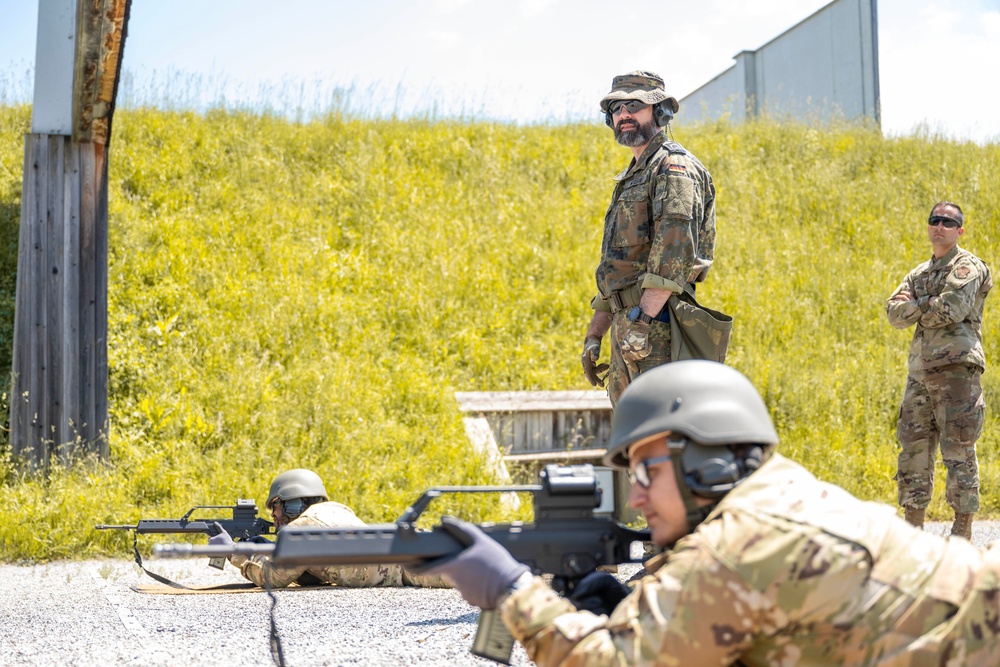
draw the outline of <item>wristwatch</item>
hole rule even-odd
[[[629,312],[627,317],[629,321],[639,321],[650,325],[654,320],[650,315],[645,314],[639,306],[634,306]]]

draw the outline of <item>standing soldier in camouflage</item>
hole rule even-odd
[[[947,471],[946,498],[956,515],[951,532],[971,540],[973,516],[979,508],[979,480],[976,443],[982,429],[985,407],[979,378],[986,367],[981,335],[984,301],[992,286],[991,272],[984,262],[956,244],[964,232],[964,215],[957,204],[942,201],[933,207],[928,222],[928,233],[933,249],[932,258],[909,273],[885,304],[890,325],[901,329],[916,325],[908,360],[908,375],[896,431],[901,448],[896,476],[899,503],[904,509],[907,522],[922,528],[933,488],[935,460],[938,446]]]
[[[593,572],[582,579],[568,599],[561,597],[475,525],[453,520],[443,524],[468,548],[421,571],[448,577],[468,602],[495,610],[538,667],[728,665],[848,665],[856,667],[939,665],[994,667],[1000,663],[1000,541],[984,552],[963,539],[941,537],[918,530],[900,518],[892,506],[861,501],[773,451],[778,438],[766,407],[750,381],[733,368],[705,359],[673,362],[641,375],[623,392],[616,411],[605,465],[628,469],[634,481],[629,501],[646,516],[653,541],[671,550],[645,563],[648,575],[628,587],[608,572]]]
[[[411,574],[398,565],[345,566],[281,568],[273,565],[268,555],[257,555],[250,557],[235,555],[229,557],[230,562],[239,569],[244,577],[261,587],[283,588],[295,583],[310,585],[326,583],[347,587],[397,587],[404,586],[447,587],[448,583],[438,577],[423,577]],[[325,487],[316,472],[305,469],[293,469],[279,475],[271,485],[266,505],[271,512],[276,530],[280,531],[284,526],[361,527],[367,525],[357,517],[352,509],[342,504],[329,501]],[[221,532],[209,538],[209,545],[233,545],[233,539],[217,524]]]
[[[599,102],[608,126],[613,129],[616,142],[631,149],[634,157],[626,169],[615,177],[617,184],[605,217],[601,259],[596,271],[598,294],[590,304],[595,311],[586,334],[582,360],[583,370],[591,385],[606,386],[613,406],[628,383],[644,371],[670,361],[671,334],[666,304],[671,294],[687,290],[693,294],[694,284],[704,280],[713,262],[715,239],[715,188],[710,174],[695,156],[667,137],[666,131],[679,106],[675,98],[666,95],[662,78],[652,72],[636,71],[614,77],[611,91]],[[611,329],[610,370],[605,379],[599,375],[609,368],[608,364],[598,365],[603,337]]]

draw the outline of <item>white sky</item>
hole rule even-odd
[[[133,0],[123,66],[132,76],[120,91],[121,99],[161,100],[163,104],[207,103],[226,96],[249,103],[267,97],[280,111],[325,109],[338,94],[344,106],[373,114],[430,110],[437,117],[454,114],[525,122],[600,119],[597,104],[615,74],[646,68],[664,75],[669,93],[680,98],[731,66],[738,51],[756,49],[827,4],[827,0],[635,0],[620,3],[589,0],[332,0]],[[878,31],[882,125],[886,135],[907,134],[919,124],[955,138],[1000,142],[1000,88],[996,71],[1000,63],[1000,0],[878,0]],[[37,24],[38,0],[0,0],[0,100],[30,100]]]

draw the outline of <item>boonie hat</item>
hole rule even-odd
[[[611,102],[618,100],[628,100],[635,99],[651,105],[663,101],[667,101],[668,106],[675,113],[679,110],[679,104],[675,98],[666,95],[663,79],[657,73],[637,70],[613,78],[611,91],[601,99],[600,104],[602,111],[606,113]]]

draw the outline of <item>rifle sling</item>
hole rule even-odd
[[[175,588],[186,590],[208,592],[218,589],[224,589],[225,585],[206,587],[193,588],[171,580],[147,569],[143,564],[141,556],[137,547],[137,541],[138,533],[133,530],[133,551],[136,564],[150,577],[162,584]]]
[[[269,633],[269,646],[272,658],[277,667],[287,667],[284,657],[283,649],[276,623],[276,616],[275,612],[278,601],[273,589],[271,588],[269,580],[265,577],[266,591],[271,601],[271,605],[269,613],[270,626]]]
[[[277,604],[277,597],[267,580],[265,589],[271,600],[270,614],[269,645],[271,655],[276,667],[287,667],[284,657],[283,649],[276,623],[275,611]],[[173,581],[151,571],[144,566],[137,545],[138,532],[133,531],[133,550],[136,564],[150,577],[159,582],[171,587],[186,590],[210,591],[224,588],[224,585],[195,589]]]

